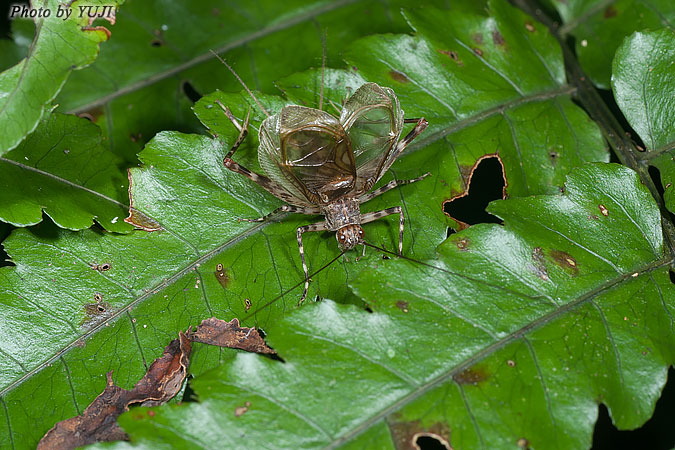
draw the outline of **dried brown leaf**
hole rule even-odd
[[[268,347],[259,333],[255,328],[241,328],[238,319],[234,318],[229,322],[213,317],[203,321],[189,337],[194,342],[198,342],[216,346],[241,349],[246,351],[265,354],[275,354],[275,351]]]
[[[130,405],[152,406],[164,403],[177,394],[187,374],[192,343],[184,333],[180,331],[178,339],[174,339],[165,349],[163,355],[154,361],[142,379],[129,391],[113,385],[112,371],[107,373],[107,384],[104,390],[80,415],[58,423],[45,435],[38,445],[38,450],[54,449],[58,450],[71,449],[85,445],[103,441],[127,440],[128,436],[117,424],[116,420],[119,415],[128,410]]]

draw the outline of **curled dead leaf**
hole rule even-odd
[[[189,334],[190,339],[194,342],[198,342],[222,347],[235,348],[251,352],[266,354],[275,354],[275,351],[268,347],[259,333],[255,328],[251,328],[241,327],[237,318],[233,319],[229,322],[213,317],[202,321],[195,331]]]
[[[175,396],[179,391],[187,374],[192,343],[184,333],[180,331],[178,339],[174,339],[165,349],[163,355],[154,361],[142,379],[129,391],[114,385],[112,378],[112,371],[107,373],[107,383],[103,392],[78,416],[60,422],[47,432],[38,445],[38,450],[54,449],[58,450],[71,449],[96,442],[122,440],[128,440],[128,436],[117,424],[116,420],[119,415],[128,410],[130,405],[152,406],[164,403]]]

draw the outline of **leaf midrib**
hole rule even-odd
[[[354,438],[394,412],[467,369],[506,346],[523,337],[527,334],[547,324],[574,309],[590,302],[600,294],[621,285],[627,281],[675,263],[675,258],[668,256],[655,261],[629,273],[625,273],[590,290],[578,298],[559,307],[520,328],[501,339],[491,344],[446,372],[411,390],[409,394],[402,397],[366,420],[360,425],[334,440],[323,448],[330,449],[336,448]]]
[[[123,312],[136,306],[159,291],[171,285],[190,271],[196,264],[204,262],[273,222],[264,222],[254,226],[239,234],[210,251],[186,264],[185,268],[168,277],[161,282],[149,288],[147,292],[135,298],[123,308],[117,311],[102,322],[97,324],[59,350],[49,358],[16,380],[0,391],[0,397],[12,390],[76,346],[82,339],[86,339],[93,335],[105,326],[105,323],[119,319]],[[568,95],[576,90],[573,86],[565,85],[553,90],[541,92],[506,102],[457,122],[429,136],[418,143],[411,145],[413,151],[442,139],[448,135],[498,114],[502,114],[505,110],[531,102],[543,101],[562,95]],[[0,161],[6,161],[23,167],[28,170],[41,171],[1,157]],[[63,179],[63,181],[100,196],[103,195]],[[167,230],[183,242],[187,242],[180,234],[174,231]],[[143,211],[138,210],[149,217],[153,216]],[[358,0],[344,0],[345,3]],[[43,172],[49,177],[54,175]]]
[[[208,51],[192,59],[167,70],[160,72],[140,81],[127,85],[112,93],[68,111],[67,114],[79,114],[105,104],[119,97],[143,88],[214,58],[213,52]],[[248,35],[212,50],[219,54],[244,45],[257,39],[262,38],[282,30],[287,29],[328,12],[364,0],[339,0],[314,9],[306,11],[285,21],[280,22],[253,32]]]
[[[129,206],[106,195],[91,189],[49,172],[44,171],[35,167],[24,164],[4,157],[0,157],[0,162],[10,164],[18,167],[23,170],[29,171],[44,177],[49,178],[65,185],[81,190],[98,197],[119,207],[126,208]]]
[[[524,104],[544,101],[564,95],[570,95],[576,91],[576,87],[565,84],[556,89],[544,91],[537,93],[521,97],[499,104],[456,122],[434,133],[431,133],[425,136],[424,134],[413,142],[408,148],[407,152],[415,151],[434,143],[449,135],[478,123],[493,116],[501,114],[506,110],[520,106]]]
[[[267,223],[262,223],[253,226],[242,233],[234,237],[208,252],[189,262],[185,267],[169,277],[163,279],[159,282],[146,289],[144,293],[136,297],[130,302],[119,309],[105,319],[97,323],[64,346],[47,359],[9,384],[0,391],[0,400],[8,393],[33,376],[43,369],[49,366],[73,348],[77,346],[82,340],[86,340],[106,326],[109,323],[117,320],[130,309],[135,307],[147,299],[173,284],[188,273],[192,272],[194,267],[197,267],[225,249],[230,247],[260,230]],[[137,233],[145,231],[137,230]]]

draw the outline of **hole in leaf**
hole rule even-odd
[[[670,269],[669,271],[669,275],[671,283],[675,284],[675,271],[674,269]]]
[[[189,81],[183,81],[182,85],[182,89],[184,93],[188,98],[190,101],[194,103],[198,101],[202,96],[193,86]]]
[[[150,44],[154,47],[160,47],[163,45],[163,41],[159,39],[153,39]]]
[[[656,404],[653,416],[641,428],[629,431],[616,429],[612,422],[607,409],[604,405],[600,405],[598,418],[593,435],[593,450],[601,450],[639,448],[647,448],[657,450],[672,449],[675,445],[675,429],[672,425],[672,419],[675,415],[675,370],[671,367],[668,372],[668,379],[661,396]]]
[[[485,209],[490,201],[504,198],[505,177],[502,164],[497,155],[483,158],[471,171],[468,186],[468,192],[451,200],[444,202],[443,208],[444,212],[457,221],[465,225],[462,229],[478,223],[503,223],[500,219],[486,212]]]
[[[4,246],[4,241],[9,235],[12,230],[17,228],[9,224],[0,222],[0,267],[7,266],[13,266],[14,264],[9,260],[9,256],[6,252]]]
[[[448,227],[447,230],[446,234],[446,238],[455,233],[457,231],[450,227]]]
[[[648,172],[662,200],[664,197],[665,190],[662,183],[661,174],[659,169],[655,166],[648,166]],[[669,211],[667,211],[671,221],[675,222],[675,215]]]
[[[449,448],[440,440],[434,435],[430,434],[420,434],[415,438],[414,442],[415,446],[421,450],[449,450]]]
[[[198,400],[197,394],[194,391],[191,386],[191,382],[193,378],[193,376],[192,375],[188,375],[188,377],[186,381],[186,386],[184,392],[183,397],[181,401],[184,402],[197,402]]]
[[[648,172],[651,178],[655,185],[660,196],[663,197],[664,192],[664,188],[662,182],[661,183],[660,171],[657,167],[653,166],[650,165],[648,168]]]

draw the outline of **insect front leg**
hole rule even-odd
[[[254,219],[238,219],[239,221],[254,222],[263,222],[272,218],[280,214],[289,212],[294,213],[309,215],[317,215],[321,213],[320,208],[308,207],[299,207],[291,205],[283,205],[270,213],[262,217]]]
[[[377,189],[369,193],[362,195],[359,199],[359,203],[364,203],[371,200],[376,197],[398,186],[401,186],[413,183],[421,180],[430,175],[430,171],[421,176],[414,179],[408,180],[393,180],[384,185]]]
[[[399,214],[399,239],[398,252],[399,256],[402,256],[402,245],[404,226],[405,221],[403,212],[401,206],[397,206],[389,208],[383,210],[364,214],[361,215],[361,223],[363,224],[371,222],[387,216],[395,214]]]
[[[304,301],[306,297],[308,292],[309,282],[309,275],[306,263],[304,254],[304,250],[302,240],[302,234],[306,232],[320,231],[324,231],[328,230],[326,222],[321,222],[313,224],[300,227],[297,228],[297,239],[299,247],[305,279],[304,290],[301,298],[297,305],[299,305]]]
[[[250,106],[249,108],[243,125],[240,125],[238,121],[231,111],[228,107],[223,105],[218,99],[216,102],[220,107],[224,113],[237,129],[239,131],[239,135],[237,139],[224,159],[230,159],[246,137],[248,133],[248,128],[250,116]]]

